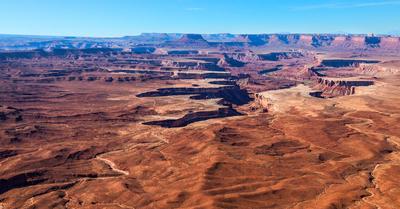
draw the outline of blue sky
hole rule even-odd
[[[0,0],[0,34],[60,35],[91,36],[104,37],[134,35],[143,32],[172,32],[195,33],[279,33],[283,32],[298,33],[400,33],[400,0],[270,0]]]

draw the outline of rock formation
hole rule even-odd
[[[218,110],[214,111],[209,111],[190,113],[181,118],[177,119],[168,120],[156,121],[146,122],[143,124],[148,125],[158,125],[162,127],[170,128],[179,127],[183,127],[194,122],[202,121],[210,119],[237,116],[243,115],[242,114],[231,108],[219,108]]]
[[[49,50],[58,49],[117,48],[131,48],[132,43],[168,46],[183,47],[190,45],[192,47],[241,47],[245,46],[252,47],[293,48],[298,48],[344,50],[355,50],[366,49],[398,52],[400,47],[400,37],[384,35],[379,36],[373,35],[354,35],[332,34],[241,34],[237,35],[227,34],[206,34],[202,35],[198,34],[156,33],[147,33],[136,36],[132,36],[119,38],[99,39],[69,38],[62,39],[54,37],[45,37],[39,38],[35,41],[22,41],[18,38],[18,42],[5,42],[0,49],[13,50],[20,50],[43,49]]]
[[[400,73],[400,62],[396,61],[388,61],[377,64],[373,64],[363,63],[359,64],[355,71],[360,74],[366,75],[381,76],[395,75]]]
[[[271,52],[273,53],[263,54],[259,54],[258,56],[263,60],[273,61],[277,61],[281,60],[286,59],[300,58],[304,56],[301,52]]]
[[[355,94],[356,88],[356,87],[373,85],[375,83],[372,81],[363,81],[359,80],[357,81],[337,80],[333,80],[326,78],[317,78],[316,81],[317,84],[313,87],[320,90],[320,93],[312,93],[311,95],[313,96],[326,98],[340,96],[350,95]]]
[[[231,56],[227,54],[224,54],[223,58],[220,59],[218,63],[218,66],[225,67],[242,67],[246,64],[244,62],[237,60]]]
[[[362,60],[338,59],[326,59],[321,61],[321,65],[327,67],[332,67],[336,68],[343,67],[358,67],[360,64],[365,63],[379,63],[379,61],[373,60]]]
[[[198,34],[183,34],[182,37],[175,41],[168,41],[163,44],[163,45],[168,46],[178,47],[187,48],[188,46],[193,47],[205,47],[209,46],[209,42],[202,37],[202,35]]]
[[[137,95],[137,97],[158,97],[162,96],[181,95],[194,95],[189,98],[194,99],[205,99],[222,98],[221,104],[225,104],[228,105],[232,104],[239,105],[247,104],[251,100],[246,90],[242,89],[241,90],[239,86],[235,85],[233,86],[226,86],[214,88],[162,88],[155,91],[148,92],[142,93]]]

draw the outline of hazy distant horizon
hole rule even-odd
[[[148,34],[189,34],[212,35],[223,34],[238,35],[266,35],[281,34],[304,35],[353,35],[357,36],[358,35],[363,36],[363,35],[386,36],[400,36],[400,33],[375,34],[359,33],[291,33],[285,32],[279,33],[281,32],[273,33],[223,33],[225,32],[217,33],[207,33],[175,32],[141,32],[143,33],[135,34],[131,34],[119,36],[86,36],[64,35],[48,35],[26,34],[10,34],[0,33],[0,38],[3,37],[22,37],[45,38],[101,38],[99,39],[104,38],[104,39],[111,38],[116,38],[133,37]]]
[[[99,37],[117,37],[137,35],[144,31],[160,33],[186,33],[209,34],[223,33],[240,34],[271,34],[275,33],[310,34],[336,34],[340,33],[353,34],[400,34],[400,25],[396,24],[400,21],[400,0],[324,0],[289,0],[285,1],[265,0],[174,0],[121,0],[117,1],[109,0],[72,0],[64,1],[42,0],[2,0],[0,6],[3,10],[0,14],[0,34],[10,34],[56,36]]]

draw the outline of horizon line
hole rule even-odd
[[[227,32],[213,33],[203,33],[181,32],[140,32],[142,33],[126,35],[118,36],[97,36],[75,35],[48,35],[26,34],[22,34],[4,33],[0,33],[0,39],[2,35],[3,36],[28,36],[42,38],[48,37],[49,38],[99,38],[99,39],[131,37],[143,35],[148,34],[177,34],[181,35],[188,34],[211,35],[229,34],[232,35],[339,35],[370,36],[383,36],[400,37],[400,34],[394,33],[354,33],[334,32],[324,33],[314,32],[316,33],[309,32],[305,33],[299,32],[284,32],[262,33],[231,33]]]

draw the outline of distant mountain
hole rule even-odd
[[[102,38],[80,37],[42,36],[4,35],[0,35],[0,50],[24,50],[41,49],[45,50],[60,49],[77,49],[100,48],[113,48],[130,49],[143,46],[150,47],[200,48],[209,47],[265,47],[282,48],[305,49],[378,49],[400,50],[400,40],[399,36],[389,35],[354,35],[332,34],[241,34],[237,35],[225,33],[223,34],[192,34],[170,33],[144,33],[136,36],[127,36],[119,38]]]
[[[202,35],[198,34],[184,34],[178,41],[178,42],[187,43],[206,43],[208,42],[204,39]]]

